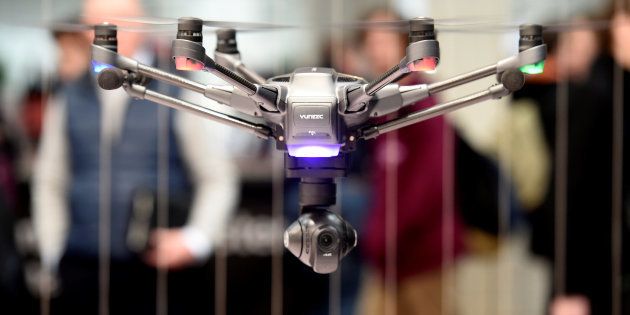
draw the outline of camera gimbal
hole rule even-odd
[[[357,232],[338,215],[327,209],[336,203],[335,179],[346,176],[349,153],[353,151],[358,139],[369,139],[482,101],[501,98],[521,88],[524,83],[524,73],[541,73],[547,50],[542,38],[542,27],[538,25],[524,25],[520,26],[519,53],[488,66],[436,83],[402,86],[394,83],[412,71],[434,71],[440,59],[439,43],[436,39],[433,20],[429,18],[416,18],[409,21],[409,42],[405,57],[388,71],[372,82],[367,82],[362,78],[337,72],[333,69],[317,67],[299,68],[292,73],[265,79],[242,63],[237,47],[235,30],[223,29],[217,32],[218,40],[214,58],[208,56],[202,44],[203,19],[181,18],[178,23],[177,37],[172,43],[172,54],[177,70],[209,72],[224,80],[229,85],[205,85],[149,66],[117,53],[117,27],[110,24],[96,25],[92,53],[94,71],[98,73],[98,83],[102,89],[116,89],[122,87],[133,97],[149,100],[162,105],[190,112],[211,120],[245,130],[263,139],[275,138],[277,149],[286,151],[285,165],[287,178],[300,178],[300,200],[301,216],[285,231],[284,244],[288,250],[318,273],[334,272],[345,255],[356,246]],[[485,90],[383,122],[375,123],[370,119],[385,116],[435,94],[492,75],[498,75],[498,83]],[[233,108],[252,119],[245,119],[153,91],[146,86],[146,78],[158,80],[201,94],[210,99]]]

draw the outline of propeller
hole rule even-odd
[[[550,33],[556,33],[569,32],[579,30],[591,30],[596,31],[605,30],[612,27],[612,21],[608,20],[586,20],[584,21],[576,21],[566,22],[548,23],[542,24],[543,28],[543,32]],[[439,32],[462,33],[491,33],[512,32],[517,31],[521,25],[517,24],[490,24],[486,25],[471,25],[464,28],[456,27],[451,28],[447,27],[439,29]]]
[[[269,23],[247,22],[228,21],[210,20],[202,20],[202,24],[207,27],[218,28],[226,28],[239,30],[274,30],[281,29],[296,28],[296,26],[282,25]],[[159,17],[106,17],[105,20],[113,21],[117,21],[129,23],[159,26],[164,26],[177,25],[180,19]]]
[[[326,23],[310,25],[286,25],[267,23],[209,20],[202,20],[202,24],[211,29],[204,29],[203,33],[214,33],[219,29],[234,29],[240,32],[285,30],[327,30],[331,29],[354,30],[379,30],[405,33],[409,31],[410,19],[401,20],[361,21],[334,23]],[[449,18],[439,19],[426,19],[427,23],[435,24],[437,33],[488,33],[488,34],[518,31],[520,24],[503,23],[499,22],[500,17],[492,16],[488,17]],[[174,30],[172,26],[178,25],[178,19],[159,17],[107,17],[102,19],[117,25],[119,31],[172,35]],[[579,30],[604,30],[610,28],[613,23],[609,20],[587,20],[581,21],[550,23],[543,24],[543,32],[558,33]],[[54,22],[46,23],[2,22],[0,25],[44,29],[56,32],[80,32],[93,30],[95,25],[76,22]]]
[[[330,29],[359,30],[380,30],[398,32],[408,32],[411,19],[402,19],[400,20],[366,21],[358,21],[334,23],[327,23],[304,25],[287,25],[268,23],[209,20],[201,20],[204,26],[212,28],[227,28],[242,31],[263,31],[297,29],[323,30]],[[517,31],[521,25],[501,22],[504,18],[497,16],[471,16],[473,17],[432,19],[427,19],[428,23],[432,23],[437,27],[439,32],[452,33],[496,33]],[[588,21],[579,21],[542,24],[545,32],[565,32],[579,29],[602,30],[609,28],[611,24],[610,20],[592,20]],[[160,17],[109,17],[105,20],[153,26],[168,26],[177,24],[179,19]]]
[[[101,24],[89,24],[77,22],[54,22],[44,23],[38,22],[34,23],[22,22],[14,22],[14,23],[3,21],[0,25],[10,27],[31,28],[51,31],[52,32],[69,32],[67,33],[78,32],[93,31],[96,26]],[[172,29],[157,28],[153,27],[141,26],[116,25],[119,31],[147,33],[166,32],[172,33]]]

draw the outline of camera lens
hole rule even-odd
[[[328,231],[323,231],[318,237],[318,245],[321,251],[325,252],[329,252],[335,249],[336,245],[336,238],[334,234]]]

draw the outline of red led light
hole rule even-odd
[[[204,64],[203,63],[193,59],[183,56],[177,56],[173,58],[175,59],[175,65],[177,70],[190,71],[199,71],[203,69],[204,68]]]
[[[427,57],[420,59],[408,65],[410,71],[415,72],[420,72],[418,71],[426,72],[433,71],[436,69],[438,62],[438,58],[434,57]]]

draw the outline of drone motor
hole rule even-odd
[[[117,26],[107,23],[102,24],[94,26],[94,37],[93,44],[101,46],[112,51],[116,52],[118,51],[117,30]]]
[[[422,17],[420,18],[415,18],[410,20],[409,41],[409,47],[413,47],[413,44],[417,42],[423,42],[424,52],[420,52],[423,56],[416,60],[407,64],[408,70],[414,72],[430,72],[435,70],[439,61],[439,43],[437,42],[434,27],[434,19]],[[408,47],[408,55],[413,54]]]
[[[201,19],[193,18],[179,18],[178,23],[177,36],[172,45],[173,58],[177,70],[190,71],[197,71],[202,70],[205,66],[205,49],[202,44],[203,42],[203,22]]]

